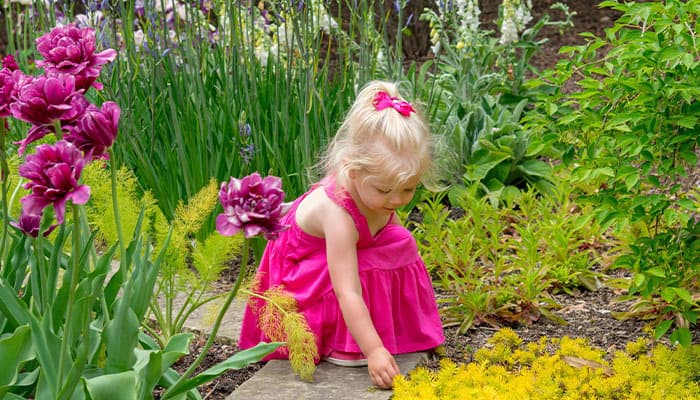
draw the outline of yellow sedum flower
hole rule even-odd
[[[474,362],[459,365],[445,358],[441,361],[439,370],[434,372],[421,367],[407,376],[398,377],[395,381],[393,400],[436,399],[444,400],[471,399],[516,400],[540,400],[635,399],[643,400],[664,399],[700,399],[700,386],[697,380],[697,372],[700,368],[700,344],[686,348],[669,348],[660,344],[650,348],[649,341],[641,339],[627,345],[626,351],[618,351],[611,355],[600,349],[590,346],[586,340],[566,337],[559,339],[542,338],[538,342],[525,344],[513,331],[504,329],[489,340],[488,346],[477,351]]]

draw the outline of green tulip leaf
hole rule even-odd
[[[91,400],[139,400],[137,389],[137,376],[135,372],[130,370],[114,374],[101,375],[90,379],[83,379],[84,386]]]
[[[264,357],[285,344],[277,342],[266,343],[262,342],[255,346],[255,347],[238,352],[226,360],[208,369],[193,377],[183,381],[179,385],[168,390],[168,398],[185,392],[189,390],[200,386],[216,378],[231,369],[237,370],[245,367],[250,364],[260,361]]]
[[[19,327],[9,336],[0,339],[0,360],[2,360],[3,366],[0,370],[0,398],[6,395],[11,387],[17,382],[18,372],[24,363],[34,358],[34,354],[31,341],[31,331],[28,326],[24,325]]]

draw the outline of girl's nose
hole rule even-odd
[[[396,193],[391,196],[389,200],[391,205],[394,206],[398,207],[402,206],[406,204],[410,201],[410,197],[408,200],[403,194],[400,193]]]

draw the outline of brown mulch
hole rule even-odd
[[[604,287],[596,292],[584,291],[556,295],[556,300],[562,307],[554,313],[568,322],[565,326],[542,318],[527,326],[512,326],[513,330],[525,341],[536,341],[543,336],[554,337],[568,336],[586,338],[592,346],[608,350],[622,349],[626,343],[639,337],[649,335],[645,331],[645,322],[633,320],[618,320],[613,317],[613,312],[626,310],[625,305],[614,302],[619,293],[612,289]],[[533,57],[532,64],[539,70],[553,66],[562,56],[557,53],[562,45],[581,45],[585,40],[577,33],[590,32],[602,37],[605,28],[612,26],[619,13],[609,9],[599,9],[597,0],[564,1],[576,14],[573,19],[575,26],[561,35],[555,27],[544,27],[539,36],[548,39],[541,51]],[[475,351],[485,345],[496,329],[486,326],[479,326],[468,331],[466,335],[460,335],[454,327],[445,329],[446,342],[444,348],[444,356],[456,362],[471,362]],[[259,363],[239,371],[230,371],[207,385],[200,388],[203,397],[212,400],[223,400],[239,385],[251,377],[263,365]],[[234,344],[218,343],[211,349],[202,368],[206,368],[226,359],[238,350]],[[497,19],[499,0],[481,2],[483,27],[494,29],[488,22]],[[535,21],[544,13],[549,13],[555,19],[562,19],[561,15],[548,9],[556,0],[533,0]],[[183,358],[174,366],[179,370],[184,370],[194,359],[205,342],[205,337],[197,337],[191,348],[192,355]],[[428,368],[437,368],[438,357],[433,357],[427,363]],[[700,334],[695,328],[694,339],[698,341]],[[223,282],[220,289],[224,289],[232,282]]]

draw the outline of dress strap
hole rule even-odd
[[[334,202],[342,207],[351,215],[359,234],[358,244],[362,245],[372,240],[372,236],[365,216],[361,213],[357,205],[347,191],[343,188],[337,188],[335,177],[327,177],[320,182],[329,198]]]

